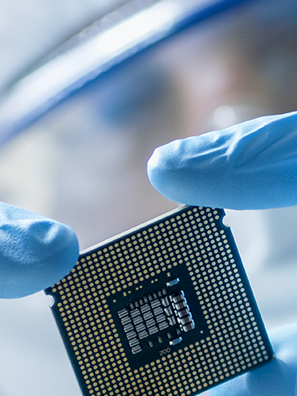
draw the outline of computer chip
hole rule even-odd
[[[89,249],[81,253],[79,260],[70,274],[45,292],[54,297],[53,311],[84,396],[173,395],[184,396],[197,394],[225,381],[273,360],[273,351],[270,343],[230,230],[222,224],[224,210],[185,206]]]

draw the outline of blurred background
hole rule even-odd
[[[69,224],[77,233],[82,249],[174,208],[176,204],[163,198],[150,186],[146,174],[146,163],[154,148],[174,139],[204,133],[259,116],[297,110],[297,4],[295,0],[222,1],[204,0],[123,1],[117,0],[48,0],[36,1],[0,0],[0,199]],[[0,396],[77,396],[81,394],[49,308],[50,299],[41,293],[22,299],[0,301]],[[296,254],[297,208],[260,211],[227,211],[226,223],[231,225],[235,237],[267,328],[296,321],[297,275]]]

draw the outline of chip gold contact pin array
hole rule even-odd
[[[230,229],[223,225],[224,210],[186,206],[171,212],[82,252],[74,268],[66,277],[45,292],[55,298],[52,309],[84,396],[126,396],[130,395],[161,396],[191,396],[202,392],[227,380],[269,362],[274,358],[273,351],[232,236]]]

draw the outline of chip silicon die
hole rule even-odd
[[[45,291],[55,299],[52,309],[84,396],[135,396],[142,395],[193,396],[236,376],[269,362],[273,359],[273,351],[270,343],[230,230],[222,222],[224,211],[220,209],[186,206],[173,211],[107,241],[82,252],[73,270],[61,281]]]

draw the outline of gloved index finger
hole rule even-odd
[[[297,111],[286,114],[262,117],[245,122],[220,131],[215,131],[198,136],[174,141],[155,150],[148,162],[148,176],[153,186],[162,194],[169,199],[185,204],[234,209],[263,209],[292,206],[297,204]]]

